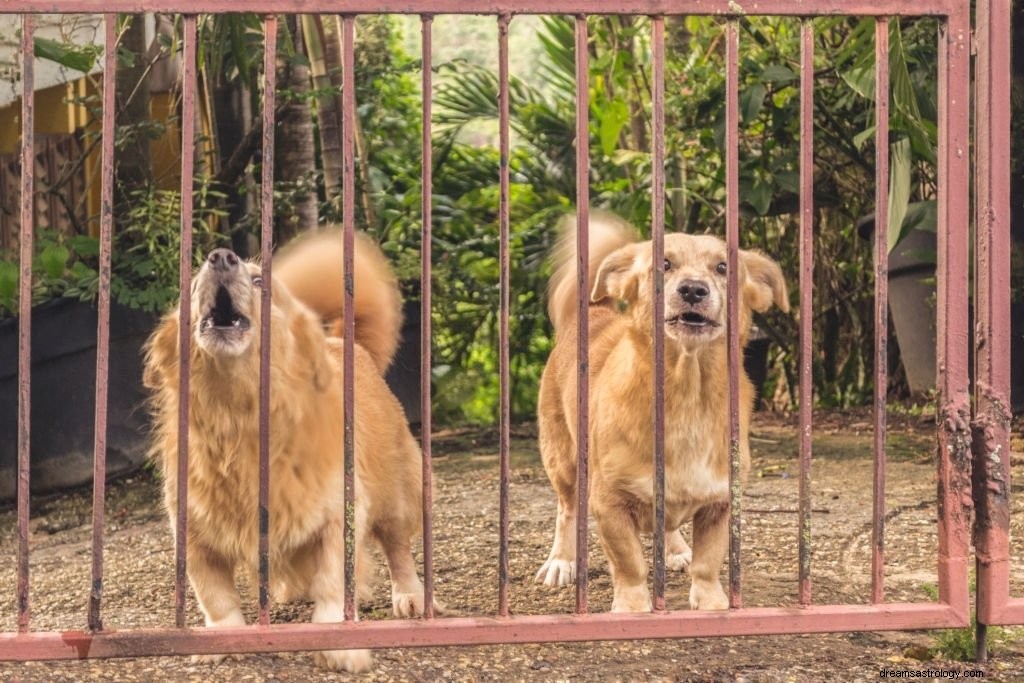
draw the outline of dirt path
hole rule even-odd
[[[950,659],[939,649],[954,636],[915,632],[763,637],[378,651],[374,672],[357,680],[712,680],[775,681],[878,680],[882,667],[909,671],[976,668]],[[496,612],[498,486],[496,445],[491,432],[471,431],[439,434],[435,442],[435,559],[437,596],[463,615]],[[813,474],[813,584],[816,603],[866,603],[870,592],[871,426],[866,414],[816,417]],[[165,627],[173,622],[173,548],[153,478],[143,473],[110,486],[108,497],[104,622],[107,628]],[[760,416],[753,432],[754,467],[744,498],[744,604],[751,606],[787,605],[796,602],[797,466],[795,428],[779,418]],[[933,600],[936,579],[935,488],[931,420],[896,416],[888,435],[886,599],[894,601]],[[84,628],[89,574],[91,511],[88,491],[32,501],[31,612],[35,631]],[[186,658],[143,658],[113,661],[0,664],[0,681],[105,680],[132,681],[293,681],[358,679],[314,669],[308,652],[276,655],[250,655],[213,667],[193,664]],[[548,589],[531,581],[549,548],[555,500],[539,463],[533,431],[525,426],[514,433],[510,562],[512,611],[517,614],[565,613],[573,609],[573,591]],[[0,631],[14,630],[15,532],[13,511],[0,513],[0,585],[8,587],[0,597]],[[986,670],[988,680],[1024,680],[1024,632],[1014,629],[993,634],[993,658]],[[591,544],[590,601],[596,611],[610,606],[610,579],[595,537]],[[668,607],[684,610],[689,582],[685,574],[669,573]],[[364,618],[387,618],[391,602],[383,579],[372,604],[364,606]],[[309,619],[309,605],[275,606],[271,619],[281,622]],[[1015,475],[1024,477],[1024,455],[1018,438],[1014,450]],[[1024,526],[1024,501],[1014,502],[1013,527]],[[1018,563],[1012,580],[1019,593],[1024,586],[1024,562]],[[201,624],[201,617],[190,599],[190,624]],[[245,591],[247,604],[254,617],[252,593]]]

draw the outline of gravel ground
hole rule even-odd
[[[372,672],[359,677],[314,669],[309,652],[241,656],[215,666],[194,664],[186,657],[67,662],[0,663],[0,681],[110,681],[645,680],[774,681],[879,680],[882,668],[917,673],[938,669],[963,671],[982,667],[950,659],[940,632],[904,632],[475,647],[380,650]],[[440,433],[435,437],[435,588],[438,598],[463,615],[492,614],[497,610],[498,463],[493,432],[470,430]],[[812,574],[815,603],[866,603],[870,593],[871,423],[866,412],[815,416]],[[173,624],[173,545],[159,501],[159,484],[145,470],[108,487],[103,616],[106,629],[165,627]],[[776,606],[796,603],[797,503],[796,429],[790,420],[761,414],[753,428],[754,467],[744,498],[744,603],[749,606]],[[893,601],[930,601],[936,583],[935,478],[933,462],[933,417],[893,416],[888,436],[886,599]],[[84,629],[90,570],[90,491],[78,491],[32,500],[31,543],[31,613],[33,630]],[[514,429],[512,451],[510,587],[511,609],[516,615],[572,612],[573,591],[548,589],[531,581],[548,552],[553,527],[554,497],[541,467],[531,426]],[[9,510],[0,513],[0,585],[8,587],[0,597],[0,631],[15,630],[15,515]],[[989,680],[1024,680],[1024,630],[1004,629],[992,634],[993,655],[984,670]],[[604,611],[610,606],[610,577],[592,528],[590,598],[593,610]],[[390,600],[383,572],[373,602],[363,606],[363,618],[389,618]],[[670,573],[667,595],[670,608],[685,609],[689,583],[687,575]],[[309,604],[274,606],[273,622],[308,621]],[[1024,474],[1024,451],[1019,435],[1014,441],[1013,464],[1019,482]],[[1017,498],[1013,508],[1013,530],[1024,526],[1024,502]],[[253,594],[240,576],[250,619],[256,615]],[[1024,564],[1017,565],[1011,579],[1019,594],[1024,585]],[[199,626],[202,618],[190,596],[189,623]],[[1022,556],[1021,533],[1015,533],[1014,557]]]

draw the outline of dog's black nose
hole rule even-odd
[[[237,267],[240,261],[237,255],[229,249],[223,248],[219,248],[212,251],[208,257],[208,261],[211,267],[216,271],[227,272]]]
[[[680,283],[677,290],[685,302],[692,304],[697,304],[702,302],[710,294],[709,289],[706,283],[695,280],[685,280]]]

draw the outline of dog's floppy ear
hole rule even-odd
[[[176,384],[177,374],[178,310],[177,308],[164,316],[157,328],[145,345],[145,361],[143,375],[143,385],[150,390],[161,388],[168,380]]]
[[[636,257],[639,243],[633,243],[620,248],[608,255],[601,263],[593,280],[593,286],[591,292],[591,302],[596,303],[606,298],[612,298],[616,300],[631,301],[636,298],[638,289],[638,274],[635,268]]]
[[[741,251],[740,256],[746,270],[746,280],[743,284],[743,295],[746,302],[754,311],[763,312],[770,308],[774,302],[783,312],[789,312],[789,302],[786,284],[783,274],[779,265],[773,260],[756,251]]]

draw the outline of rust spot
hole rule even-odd
[[[79,631],[69,631],[61,634],[62,641],[68,646],[76,651],[78,659],[88,659],[92,641],[92,635]]]

